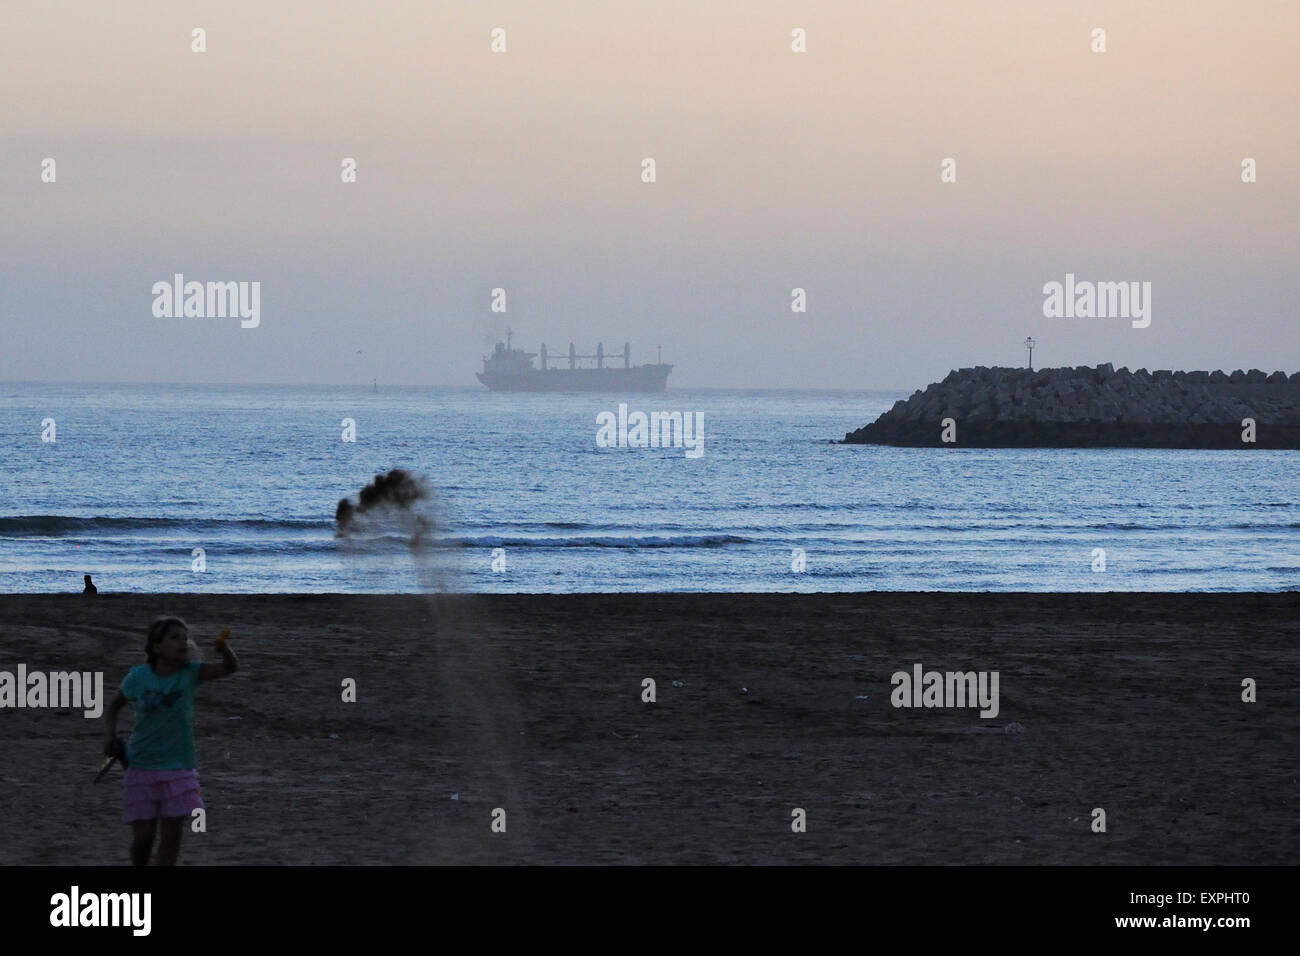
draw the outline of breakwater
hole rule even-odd
[[[1266,372],[1258,370],[1226,372],[1115,369],[1108,365],[1040,369],[981,367],[953,370],[942,380],[898,402],[875,421],[845,435],[844,443],[910,446],[1049,447],[1276,448],[1300,449],[1300,373]]]

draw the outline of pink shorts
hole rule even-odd
[[[144,770],[129,768],[124,772],[123,823],[129,824],[137,821],[154,819],[158,817],[189,817],[194,809],[205,808],[200,796],[197,770]]]

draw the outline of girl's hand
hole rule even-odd
[[[234,673],[238,668],[238,661],[236,656],[229,646],[227,642],[230,631],[228,627],[220,632],[215,644],[217,650],[221,656],[222,662],[215,664],[202,664],[199,671],[198,678],[202,681],[223,677]]]
[[[111,757],[115,755],[119,744],[118,739],[114,736],[109,736],[104,743],[104,757]]]

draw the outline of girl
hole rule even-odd
[[[195,809],[204,808],[199,791],[192,718],[193,691],[199,682],[228,675],[238,670],[237,658],[226,642],[227,630],[215,642],[223,662],[211,664],[188,660],[190,646],[187,623],[177,617],[159,617],[150,624],[145,651],[149,663],[133,667],[123,680],[120,691],[107,708],[106,757],[117,747],[116,728],[118,713],[129,701],[135,708],[134,728],[126,749],[123,822],[134,826],[131,860],[137,866],[147,865],[160,816],[162,823],[157,863],[171,866],[177,862],[183,825]]]

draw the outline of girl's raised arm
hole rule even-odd
[[[238,671],[238,660],[225,639],[229,632],[226,628],[218,638],[215,646],[222,656],[222,662],[215,664],[202,664],[199,673],[199,680],[204,681],[226,676]]]

